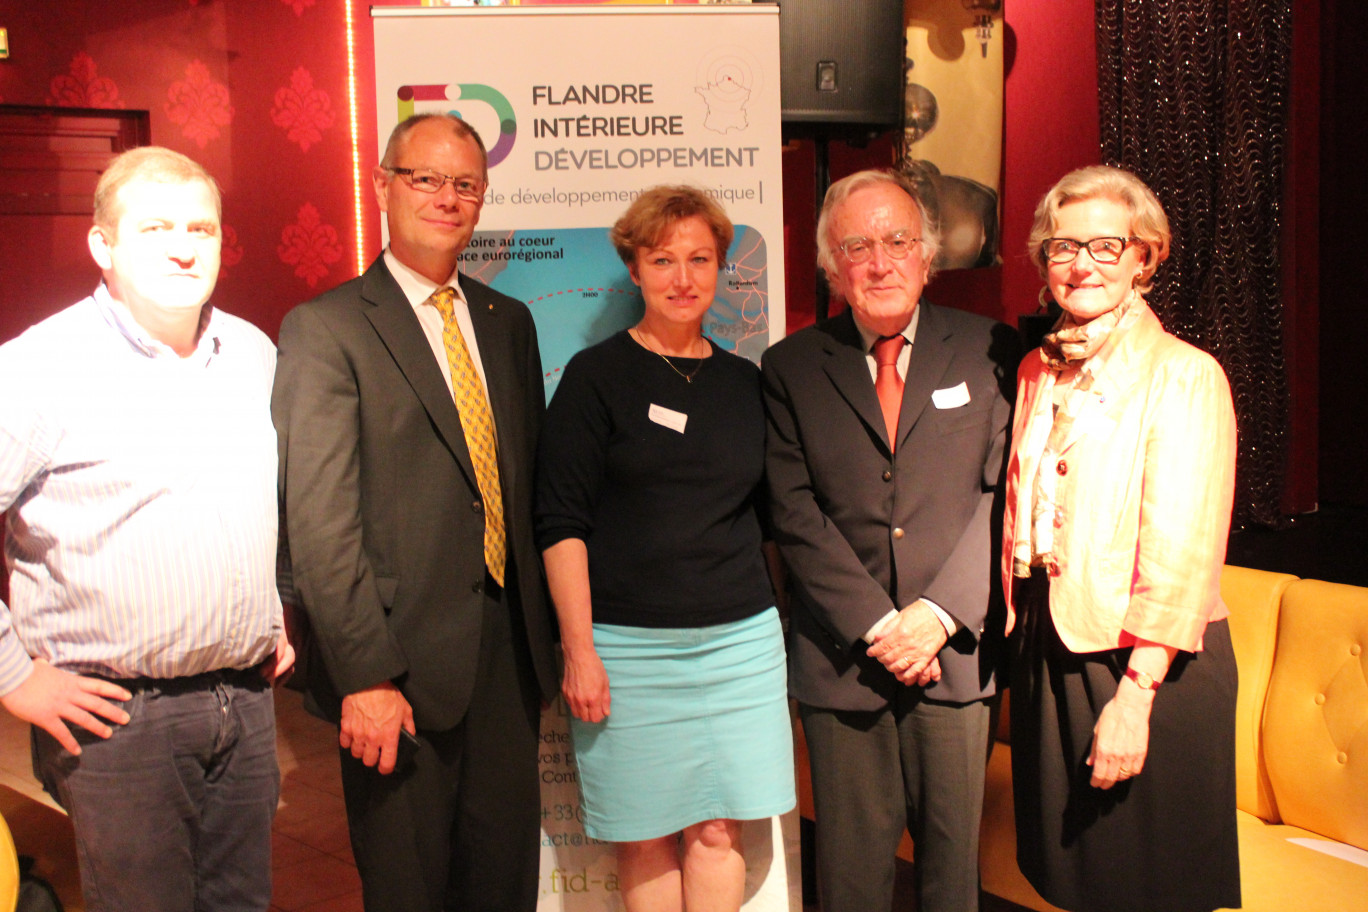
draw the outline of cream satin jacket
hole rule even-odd
[[[1037,350],[1027,355],[1019,370],[1012,453],[1007,478],[1002,565],[1010,631],[1014,624],[1012,560],[1019,489],[1033,485],[1037,470],[1058,473],[1050,597],[1051,614],[1063,643],[1074,652],[1085,653],[1132,645],[1137,637],[1187,651],[1200,651],[1206,623],[1229,615],[1218,591],[1232,509],[1236,452],[1236,425],[1230,389],[1223,370],[1211,356],[1167,333],[1142,301],[1139,322],[1117,340],[1076,419],[1071,434],[1053,465],[1040,466],[1041,452],[1022,452],[1024,442],[1041,438],[1032,422],[1051,421],[1052,410],[1037,408],[1042,397],[1050,397],[1054,379]]]

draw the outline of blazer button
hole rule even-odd
[[[473,583],[471,587],[472,592],[476,594],[482,594],[484,590],[484,583],[482,579]]]
[[[483,512],[483,505],[481,500],[477,499],[472,501],[471,508],[473,513],[480,514]]]
[[[903,529],[899,527],[895,527],[892,531],[892,537],[896,540],[900,540],[906,535]]]
[[[1065,460],[1062,459],[1058,461],[1056,468],[1057,473],[1062,476],[1068,474],[1068,466]]]
[[[884,470],[881,477],[883,481],[888,482],[892,480],[892,473],[888,470]]]

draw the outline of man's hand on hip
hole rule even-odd
[[[411,706],[396,686],[389,682],[384,682],[344,697],[342,703],[339,744],[367,766],[374,766],[383,776],[393,772],[396,763],[400,728],[416,735]]]
[[[19,687],[0,698],[0,703],[13,715],[48,732],[71,754],[80,755],[81,749],[65,722],[75,723],[102,738],[109,738],[114,730],[97,717],[101,717],[119,725],[126,724],[130,718],[127,712],[108,700],[125,701],[131,699],[131,694],[122,687],[102,679],[71,674],[54,667],[44,659],[34,659],[32,673]]]

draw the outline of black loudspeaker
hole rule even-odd
[[[813,133],[878,132],[899,125],[903,108],[903,75],[904,45],[903,0],[780,0],[781,104],[786,133]]]

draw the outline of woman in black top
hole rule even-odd
[[[576,355],[567,366],[548,412],[539,455],[537,534],[561,628],[565,665],[562,692],[570,708],[587,833],[616,844],[622,893],[628,912],[737,910],[742,902],[745,870],[740,848],[740,821],[780,814],[795,805],[782,635],[767,574],[757,505],[763,482],[764,419],[756,366],[715,346],[701,331],[734,230],[718,204],[689,186],[646,190],[614,227],[611,238],[645,301],[639,324]]]

